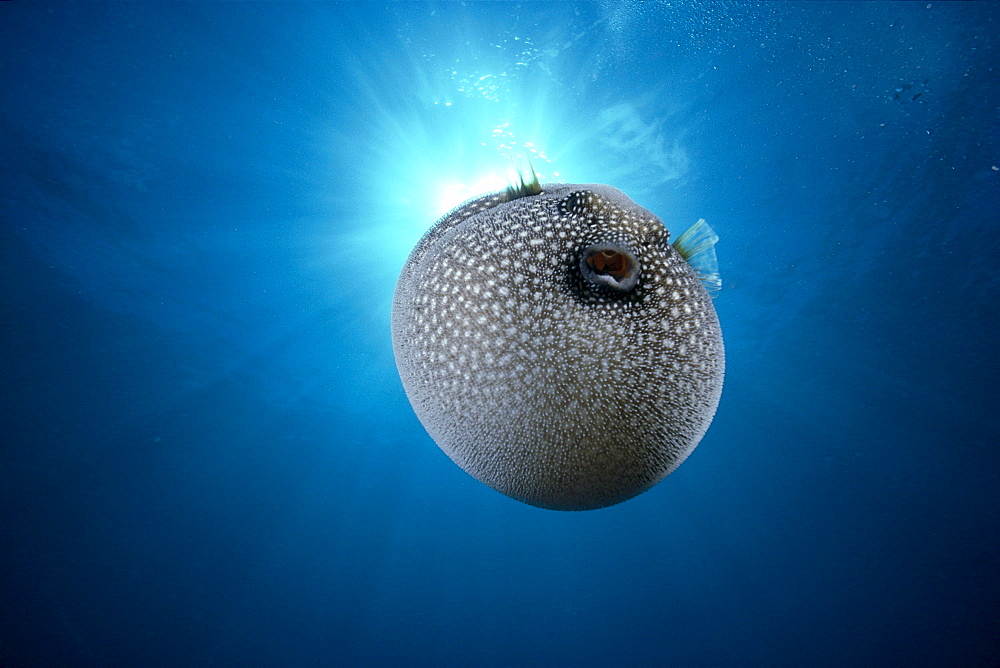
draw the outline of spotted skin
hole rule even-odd
[[[501,192],[472,200],[444,217],[418,243],[401,272],[392,304],[392,334],[395,357],[404,389],[420,421],[442,450],[472,476],[506,495],[535,506],[564,510],[594,509],[619,503],[651,488],[679,466],[703,437],[717,409],[724,376],[724,350],[718,319],[710,299],[693,270],[669,243],[669,234],[659,219],[616,189],[600,185],[545,184],[540,194],[516,198]],[[638,262],[632,288],[618,291],[587,277],[588,268],[607,263],[585,259],[590,247],[620,249]],[[622,271],[622,263],[614,259],[611,270]]]

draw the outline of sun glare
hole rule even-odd
[[[488,174],[477,179],[470,184],[459,182],[446,183],[438,186],[440,191],[436,203],[436,219],[469,199],[486,193],[503,189],[508,186],[508,181],[503,177],[493,174]]]
[[[370,266],[384,284],[387,297],[402,265],[423,234],[446,213],[469,199],[506,188],[534,171],[540,182],[606,182],[628,186],[627,172],[647,167],[649,151],[662,153],[658,125],[645,123],[641,115],[623,102],[608,110],[580,115],[578,89],[569,90],[552,70],[553,53],[536,51],[527,40],[513,38],[499,46],[492,44],[473,45],[461,40],[445,44],[440,52],[415,50],[410,58],[373,64],[359,60],[353,79],[366,110],[364,132],[349,139],[359,170],[373,176],[367,187],[353,191],[356,214],[349,225],[330,231],[327,247],[350,248],[370,259]],[[639,135],[641,146],[627,145],[630,160],[622,160],[615,141]],[[387,89],[385,82],[408,82],[405,96],[397,88]]]

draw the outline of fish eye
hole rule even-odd
[[[639,262],[629,250],[619,245],[613,244],[598,244],[586,248],[581,256],[580,265],[581,272],[586,280],[595,285],[604,285],[620,292],[629,292],[637,285],[640,272]]]

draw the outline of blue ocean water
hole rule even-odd
[[[0,2],[0,425],[0,665],[996,665],[1000,658],[1000,378],[997,233],[1000,228],[1000,9],[987,2],[599,3],[42,2]],[[716,301],[727,347],[727,380],[716,420],[692,457],[654,490],[606,510],[572,513],[541,510],[506,498],[465,475],[428,438],[406,402],[392,359],[388,311],[396,276],[415,240],[450,206],[499,185],[516,155],[528,155],[544,181],[609,183],[659,215],[675,235],[702,216],[718,231],[723,288]]]

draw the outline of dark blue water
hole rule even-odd
[[[990,3],[524,3],[54,3],[0,2],[0,523],[0,663],[120,665],[996,665],[1000,656],[1000,396],[998,385],[1000,178],[1000,12]],[[414,241],[450,206],[497,184],[515,153],[529,154],[544,180],[613,184],[659,215],[675,234],[702,216],[715,227],[724,286],[716,302],[726,337],[728,372],[719,414],[701,445],[680,469],[652,491],[610,509],[579,513],[544,511],[508,499],[473,480],[437,449],[413,416],[396,375],[387,328],[394,279]]]

